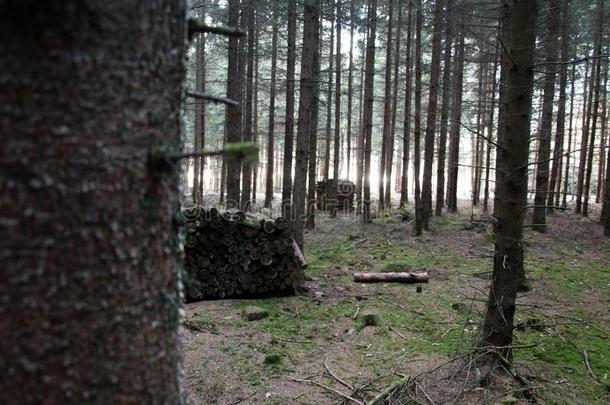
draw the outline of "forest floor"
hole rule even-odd
[[[365,227],[350,214],[332,219],[318,213],[316,230],[307,232],[305,253],[308,260],[306,291],[297,296],[250,300],[231,299],[187,304],[183,337],[185,382],[189,404],[330,404],[353,403],[332,390],[338,391],[359,401],[369,400],[403,376],[414,377],[403,397],[393,403],[469,403],[519,403],[525,392],[542,403],[610,403],[610,243],[594,220],[558,212],[548,218],[548,233],[542,234],[526,229],[525,247],[526,269],[531,291],[519,295],[516,317],[515,344],[525,348],[515,350],[515,371],[521,379],[520,384],[507,373],[489,373],[472,359],[479,357],[474,346],[484,311],[492,265],[493,239],[491,228],[483,222],[470,222],[470,213],[434,218],[431,231],[418,238],[411,236],[411,224],[402,221],[401,212],[390,211]],[[354,284],[351,274],[356,271],[428,271],[431,280],[426,284]],[[248,322],[241,318],[242,309],[253,304],[268,311],[268,318]],[[379,316],[379,325],[362,327],[362,314],[372,312]]]

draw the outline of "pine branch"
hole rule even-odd
[[[193,91],[186,91],[186,95],[193,98],[210,101],[216,103],[220,103],[235,106],[240,106],[239,102],[229,98],[217,96],[212,95],[208,93]]]

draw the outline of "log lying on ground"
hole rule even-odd
[[[408,272],[379,272],[377,273],[353,273],[355,283],[356,282],[371,283],[378,282],[388,282],[411,283],[427,283],[429,279],[427,272],[412,273]]]
[[[255,217],[238,210],[219,211],[215,208],[208,210],[198,207],[190,207],[182,211],[185,222],[185,276],[186,296],[188,301],[228,297],[293,293],[300,285],[304,277],[303,270],[307,264],[302,253],[291,237],[286,221],[279,217],[275,221]]]

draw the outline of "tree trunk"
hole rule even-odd
[[[495,248],[493,272],[482,337],[483,344],[499,347],[500,352],[509,359],[512,353],[508,347],[512,342],[512,337],[518,279],[518,268],[523,267],[522,241],[523,225],[527,203],[527,172],[529,148],[530,116],[533,82],[533,65],[535,42],[536,1],[528,0],[515,0],[512,9],[512,24],[509,49],[511,64],[507,82],[506,97],[506,115],[504,121],[503,144],[511,147],[499,148],[497,170],[506,173],[496,185],[495,232]]]
[[[405,207],[408,202],[408,173],[410,153],[410,139],[411,109],[412,77],[411,73],[412,63],[411,54],[412,32],[413,31],[412,24],[413,4],[414,0],[409,0],[409,4],[407,12],[407,43],[405,63],[405,100],[403,124],[403,148],[401,182],[401,187],[400,206]]]
[[[277,9],[274,9],[273,13],[272,32],[272,46],[270,88],[269,116],[267,155],[266,182],[264,207],[270,208],[273,198],[273,183],[274,161],[274,154],[275,144],[274,140],[275,120],[275,107],[276,89],[277,53],[278,28],[277,21]]]
[[[247,7],[242,10],[246,17],[248,45],[247,46],[247,58],[242,62],[247,64],[246,81],[246,100],[244,108],[245,109],[243,142],[251,142],[253,139],[253,124],[254,62],[255,58],[254,51],[255,27],[255,8],[254,10],[255,0],[249,0]],[[252,175],[252,163],[248,160],[244,160],[242,166],[242,184],[240,205],[242,210],[249,211],[251,205]]]
[[[444,195],[445,191],[445,169],[448,123],[451,75],[451,66],[452,30],[452,20],[450,12],[452,8],[452,0],[447,0],[447,10],[443,62],[442,96],[441,107],[441,114],[438,149],[437,179],[436,190],[435,215],[439,216],[442,215],[442,209],[445,203]]]
[[[596,195],[596,203],[601,203],[603,196],[603,186],[605,179],[605,175],[604,170],[606,163],[604,146],[606,145],[606,137],[608,136],[607,129],[607,121],[608,113],[607,109],[608,103],[607,104],[608,74],[608,61],[604,60],[604,83],[602,87],[603,91],[602,98],[602,113],[600,126],[601,128],[601,135],[599,153],[599,158]]]
[[[402,21],[402,13],[404,0],[399,0],[397,14],[398,12],[394,56],[394,70],[393,74],[394,78],[393,82],[392,99],[392,112],[390,136],[388,140],[388,153],[386,157],[386,165],[385,170],[386,174],[385,195],[384,199],[388,208],[391,208],[391,187],[392,169],[394,162],[394,153],[397,115],[398,97],[398,85],[400,57],[400,52]],[[398,187],[399,183],[400,177],[397,169],[396,184]]]
[[[294,114],[295,70],[296,48],[295,44],[296,38],[296,0],[288,0],[288,20],[287,53],[286,88],[285,136],[284,141],[283,171],[282,178],[282,208],[283,216],[287,219],[291,217],[292,206],[291,202],[292,194],[292,171],[294,132]]]
[[[321,45],[320,36],[321,38],[321,29],[320,18],[317,18],[315,30],[316,34],[316,45],[313,57],[314,71],[314,79],[315,84],[312,108],[312,116],[311,120],[312,126],[309,135],[309,154],[310,158],[308,162],[308,183],[307,206],[307,217],[305,225],[306,229],[315,229],[316,193],[315,186],[316,188],[317,173],[316,169],[317,163],[317,152],[319,109],[320,79],[320,71],[321,67],[320,63]]]
[[[491,79],[492,83],[491,98],[490,102],[489,119],[487,126],[488,128],[488,134],[490,141],[493,141],[494,114],[495,110],[495,96],[497,89],[497,83],[496,78],[500,59],[497,54],[501,51],[497,47],[496,54],[494,58],[494,65]],[[490,188],[491,155],[492,143],[488,142],[486,151],[485,174],[485,182],[483,206],[483,212],[487,214],[489,210]]]
[[[459,26],[458,36],[456,40],[455,49],[453,92],[452,110],[451,117],[452,117],[451,126],[448,167],[449,165],[447,191],[447,209],[452,212],[457,212],[457,191],[459,167],[460,133],[461,125],[462,103],[463,78],[464,62],[464,52],[465,44],[463,28]]]
[[[301,60],[301,70],[299,108],[295,165],[295,174],[293,188],[294,215],[291,219],[292,229],[294,238],[302,251],[303,248],[303,234],[305,207],[305,197],[307,178],[307,168],[309,156],[309,136],[311,132],[313,103],[315,86],[314,75],[314,57],[316,46],[317,24],[319,0],[305,0],[304,7],[304,15],[303,42]]]
[[[236,37],[229,37],[228,58],[227,97],[237,101],[241,104],[241,91],[239,77],[239,66],[240,40]],[[241,165],[240,161],[233,156],[225,156],[226,176],[226,197],[225,206],[228,208],[237,208],[239,205],[240,193],[240,179]],[[241,119],[240,106],[230,105],[226,109],[225,131],[227,143],[233,143],[241,141]],[[229,0],[228,11],[228,25],[232,27],[238,27],[239,23],[239,0]]]
[[[559,95],[557,115],[557,122],[552,165],[548,190],[548,197],[546,201],[548,213],[552,213],[555,199],[555,190],[561,179],[561,168],[563,143],[565,128],[565,112],[567,79],[567,64],[563,63],[560,67],[559,88]],[[562,0],[561,46],[561,58],[563,62],[569,58],[569,35],[568,31],[569,11],[569,0]]]
[[[595,66],[595,74],[592,78],[590,91],[593,95],[593,105],[591,111],[591,123],[588,127],[590,132],[589,147],[583,194],[582,215],[586,217],[588,216],[589,199],[594,157],[595,157],[595,141],[597,125],[600,97],[601,75],[601,58],[600,56],[602,44],[601,44],[603,32],[604,8],[604,0],[598,0],[597,4],[596,27],[594,37],[594,51],[593,53]]]
[[[438,85],[440,73],[441,40],[442,34],[443,11],[445,0],[436,0],[433,23],[434,27],[432,46],[432,53],[429,92],[425,138],[424,167],[421,202],[421,222],[424,229],[428,230],[432,207],[432,179],[435,139],[437,107],[438,95]]]
[[[378,190],[379,188],[379,209],[384,210],[388,204],[384,201],[385,193],[384,191],[386,162],[388,151],[388,147],[391,128],[392,100],[392,42],[393,16],[394,0],[388,0],[388,6],[389,8],[388,15],[386,46],[385,80],[384,99],[383,129],[381,143],[381,152],[379,161],[380,165]]]
[[[364,163],[363,186],[362,219],[364,223],[371,222],[371,213],[370,209],[371,205],[370,184],[371,156],[371,150],[373,119],[374,87],[374,73],[376,29],[377,17],[377,0],[368,0],[368,19],[369,29],[367,41],[367,46],[365,66],[364,104],[363,117],[364,141]]]
[[[586,65],[584,82],[583,101],[582,135],[581,138],[577,180],[576,193],[576,202],[575,213],[580,214],[582,211],[582,200],[586,167],[589,124],[590,124],[590,107],[592,103],[592,97],[593,93],[590,88],[594,85],[589,86],[589,80],[593,80],[594,74],[595,58],[591,62],[587,61]],[[588,50],[586,54],[588,57]]]
[[[325,143],[324,167],[323,170],[323,179],[328,181],[330,170],[330,158],[331,136],[332,105],[333,81],[334,51],[334,27],[335,21],[334,8],[331,17],[330,38],[329,51],[329,56],[327,77],[328,79],[327,83],[326,104],[326,120]]]
[[[341,66],[342,62],[341,53],[341,0],[337,0],[336,9],[336,69],[335,92],[335,117],[334,140],[333,171],[333,179],[338,182],[339,176],[340,150],[341,116]],[[332,203],[331,210],[331,218],[336,216],[338,206],[337,201],[337,188],[333,187],[331,190],[331,199]]]
[[[365,73],[364,63],[362,63],[360,76],[359,119],[359,127],[356,152],[356,169],[357,173],[356,178],[356,187],[355,194],[356,192],[357,210],[358,214],[361,214],[363,195],[363,183],[364,161],[364,143],[365,136],[363,116],[364,116],[364,71]],[[363,56],[366,52],[363,48],[361,54]],[[367,39],[368,37],[368,30],[367,32]]]
[[[0,150],[0,180],[3,196],[0,203],[2,282],[0,286],[0,337],[3,349],[0,395],[6,403],[49,404],[72,403],[183,403],[180,385],[180,313],[180,249],[173,215],[179,208],[181,166],[165,166],[167,156],[181,150],[181,102],[184,71],[186,2],[163,0],[84,3],[79,1],[41,2],[26,0],[3,3],[0,15],[0,80],[3,89],[0,93],[2,146]]]
[[[349,60],[348,74],[347,107],[347,125],[346,129],[347,147],[347,178],[351,179],[351,167],[352,145],[352,121],[353,99],[353,74],[354,66],[353,55],[354,33],[355,20],[354,17],[355,12],[354,9],[354,0],[350,0],[350,37]]]
[[[541,232],[546,232],[546,205],[549,189],[549,162],[551,146],[551,136],[553,120],[553,113],[556,73],[557,67],[551,64],[557,60],[558,52],[558,44],[557,37],[559,30],[560,0],[550,0],[545,43],[545,56],[547,63],[552,63],[547,66],[544,79],[544,91],[542,105],[542,119],[540,124],[538,157],[536,175],[536,183],[534,203],[534,209],[532,219],[532,229]]]
[[[422,205],[420,191],[420,154],[421,124],[421,97],[422,75],[422,8],[422,0],[416,0],[416,33],[417,37],[415,45],[415,101],[414,106],[415,110],[414,119],[414,174],[415,190],[414,194],[415,206],[415,223],[414,234],[417,236],[422,234]]]
[[[570,107],[569,119],[568,140],[568,145],[566,153],[566,158],[562,201],[562,207],[567,209],[567,201],[568,187],[570,179],[570,166],[572,147],[573,124],[574,112],[573,114],[574,106],[575,89],[576,75],[576,66],[572,65],[571,82]]]

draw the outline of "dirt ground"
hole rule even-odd
[[[520,295],[516,319],[515,344],[524,348],[515,350],[515,370],[492,373],[476,360],[481,354],[474,349],[489,287],[493,248],[493,233],[488,223],[464,214],[435,217],[431,231],[418,238],[411,236],[411,223],[402,220],[402,212],[392,210],[365,227],[350,213],[331,219],[319,213],[315,230],[307,232],[305,254],[309,262],[305,290],[296,296],[250,300],[232,299],[185,304],[184,353],[184,378],[189,404],[322,404],[365,403],[402,378],[409,381],[393,391],[390,403],[520,403],[532,398],[541,403],[610,403],[610,242],[595,221],[560,212],[549,217],[549,229],[544,235],[525,229],[526,269],[531,290]],[[431,280],[426,284],[354,284],[351,274],[356,271],[428,271]],[[242,320],[241,311],[252,304],[261,308],[270,316],[256,321]],[[362,323],[367,315],[377,316],[378,325],[366,326]]]

